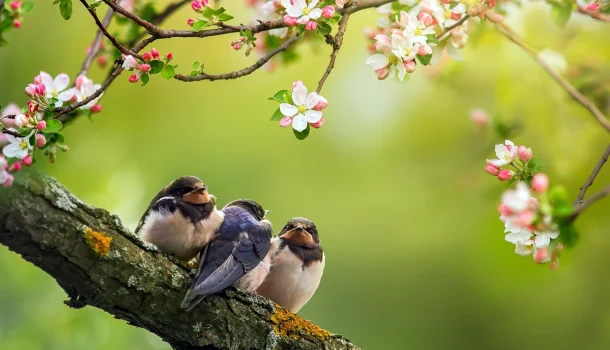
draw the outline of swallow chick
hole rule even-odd
[[[299,311],[311,298],[319,286],[325,264],[325,258],[315,223],[305,218],[296,217],[290,220],[283,228],[279,234],[272,239],[269,253],[265,260],[270,262],[270,270],[262,284],[257,288],[256,293],[266,297],[295,313]]]
[[[236,200],[226,205],[222,210],[224,217],[224,221],[210,242],[201,252],[199,256],[199,265],[190,287],[180,307],[190,311],[207,295],[217,293],[231,286],[253,293],[264,279],[269,270],[269,265],[260,264],[269,251],[272,232],[272,225],[266,218],[267,212],[257,202],[250,200]]]
[[[141,219],[135,232],[140,235],[142,240],[153,244],[163,251],[174,256],[183,261],[188,261],[194,258],[209,241],[221,225],[223,221],[223,213],[216,208],[216,197],[208,193],[206,185],[198,178],[193,176],[185,176],[177,179],[161,190],[153,199]]]

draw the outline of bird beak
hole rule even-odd
[[[193,204],[205,204],[211,201],[210,195],[208,194],[207,189],[205,186],[201,186],[184,195],[183,197],[186,202]]]
[[[214,195],[213,194],[209,194],[210,200],[210,202],[214,204],[215,205],[216,205],[217,197]]]
[[[263,218],[263,220],[266,220],[266,215],[271,212],[269,211],[271,210],[265,210]]]
[[[282,235],[281,237],[297,245],[305,247],[313,248],[319,245],[314,241],[312,236],[302,227],[298,226],[287,232]]]

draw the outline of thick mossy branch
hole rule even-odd
[[[261,297],[242,293],[233,289],[207,298],[191,313],[184,312],[179,306],[190,280],[188,269],[158,251],[152,246],[143,243],[123,226],[118,217],[111,215],[105,210],[86,205],[72,195],[53,178],[40,174],[28,174],[15,183],[12,188],[0,190],[0,243],[51,275],[65,291],[70,299],[65,303],[72,307],[95,306],[133,325],[144,328],[158,335],[176,349],[358,349],[342,336],[332,334]]]

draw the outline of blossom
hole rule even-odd
[[[501,181],[507,181],[511,179],[514,174],[511,170],[505,169],[506,170],[502,170],[498,173],[497,178]]]
[[[412,44],[426,44],[428,39],[427,35],[434,35],[435,31],[431,28],[428,28],[424,23],[419,21],[417,17],[408,14],[404,11],[399,12],[401,15],[399,23],[401,26],[405,28],[403,33],[405,37],[409,39]]]
[[[308,3],[304,0],[282,0],[281,3],[286,9],[286,13],[290,16],[298,19],[296,23],[303,24],[307,24],[311,20],[315,20],[320,18],[322,14],[322,10],[315,7],[319,4],[319,0],[312,0]]]
[[[499,144],[495,146],[495,152],[498,159],[487,159],[487,163],[492,164],[498,167],[506,165],[511,163],[517,154],[518,149],[511,140],[505,140],[505,144]]]
[[[407,72],[405,67],[405,63],[414,59],[417,53],[417,50],[411,50],[412,46],[400,32],[394,32],[391,39],[382,33],[375,36],[376,41],[375,45],[378,53],[368,57],[365,63],[370,67],[377,71],[379,77],[382,78],[381,73],[386,74],[392,79],[398,72],[398,77],[402,82]]]
[[[520,159],[525,162],[529,161],[532,158],[533,154],[531,148],[528,148],[524,146],[519,146],[518,149],[517,154],[519,158]]]
[[[470,117],[473,122],[477,125],[483,127],[488,125],[489,123],[489,117],[486,111],[482,109],[473,109],[470,113]]]
[[[502,195],[502,204],[513,213],[519,213],[525,210],[532,204],[530,191],[527,185],[523,182],[519,182],[514,190],[512,189],[505,191]]]
[[[292,117],[292,126],[296,131],[301,132],[307,128],[308,123],[317,123],[322,117],[322,112],[314,109],[314,107],[320,102],[320,96],[315,92],[308,93],[307,88],[302,84],[294,84],[292,95],[292,104],[286,103],[280,103],[280,110],[283,115],[287,117]]]
[[[98,90],[101,88],[101,84],[93,84],[93,81],[85,76],[80,76],[76,78],[75,87],[65,91],[65,93],[69,93],[73,96],[75,96],[77,101],[81,102],[88,98]],[[95,105],[103,95],[103,91],[101,94],[86,104],[79,108],[83,110],[88,110]]]
[[[123,55],[122,57],[124,61],[122,65],[122,68],[126,70],[130,70],[138,66],[138,63],[135,58],[131,55]]]
[[[535,231],[535,236],[536,234],[534,241],[536,247],[539,248],[548,246],[550,243],[551,239],[555,239],[559,236],[559,232],[555,230],[550,230],[552,231],[547,231],[541,232]]]
[[[73,98],[74,94],[70,93],[67,89],[70,83],[70,79],[68,75],[64,73],[59,74],[53,79],[51,75],[41,70],[40,75],[35,78],[35,82],[39,81],[45,86],[46,92],[45,96],[50,99],[51,98],[55,98],[59,100],[56,102],[56,106],[59,107],[63,105],[63,103],[68,101]]]
[[[11,158],[16,157],[14,158],[22,159],[26,157],[33,148],[33,146],[29,144],[28,140],[31,135],[21,138],[19,138],[9,134],[5,134],[6,138],[9,142],[9,145],[5,146],[3,150],[3,153],[6,157]],[[17,132],[17,130],[13,129],[8,129],[14,132]]]
[[[19,113],[21,114],[16,115],[15,118],[15,125],[20,128],[26,127],[29,122],[29,118],[30,119],[28,115]]]
[[[335,9],[333,6],[329,5],[328,5],[322,9],[322,16],[325,18],[331,18],[333,17],[335,13]]]
[[[6,129],[15,125],[15,121],[16,120],[12,119],[4,118],[10,115],[16,115],[21,113],[21,110],[18,105],[14,104],[15,103],[10,103],[1,111],[0,116],[0,122]]]
[[[522,256],[526,256],[532,254],[532,253],[534,249],[533,244],[534,246],[534,241],[530,239],[526,239],[528,240],[519,241],[515,243],[515,253],[516,253]]]
[[[544,192],[548,189],[549,183],[549,179],[547,175],[543,173],[539,173],[535,175],[534,176],[532,180],[532,188],[535,192],[539,193],[543,193]]]

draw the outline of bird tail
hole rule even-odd
[[[188,290],[180,306],[188,312],[189,312],[200,302],[205,298],[205,295],[200,295],[196,293],[192,290]]]

